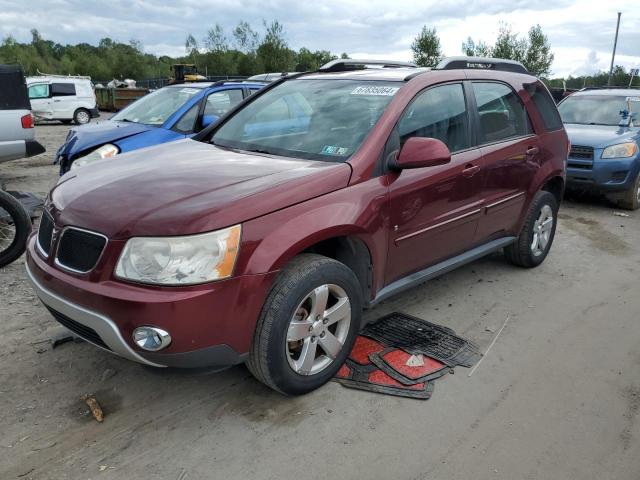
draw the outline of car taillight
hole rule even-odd
[[[23,116],[22,115],[21,120],[22,128],[26,129],[33,128],[34,128],[34,121],[33,117],[31,113],[28,114]]]

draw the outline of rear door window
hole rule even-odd
[[[542,119],[546,130],[551,131],[561,129],[563,124],[556,105],[547,89],[541,83],[537,83],[527,88],[532,100]]]
[[[243,100],[242,89],[232,89],[217,92],[210,94],[207,98],[204,113],[205,116],[212,115],[219,117],[227,113],[230,109]]]
[[[519,97],[511,88],[504,84],[495,82],[489,83],[476,82],[472,83],[479,115],[480,130],[479,134],[481,143],[491,143],[530,134],[532,130],[529,121],[525,108]]]
[[[76,96],[76,91],[74,83],[51,83],[51,88],[50,86],[52,96]]]
[[[417,95],[403,114],[398,124],[398,129],[401,145],[410,137],[425,137],[438,139],[447,145],[451,152],[463,150],[470,147],[468,114],[462,84],[448,84],[431,88]]]

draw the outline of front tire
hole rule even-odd
[[[533,199],[522,230],[516,242],[506,247],[504,251],[506,259],[516,265],[527,268],[535,267],[541,264],[547,256],[553,242],[557,223],[558,203],[554,195],[547,191],[538,191]]]
[[[302,254],[293,259],[277,278],[266,300],[257,324],[247,364],[250,371],[258,380],[277,391],[289,395],[300,395],[311,391],[321,386],[332,378],[345,361],[352,347],[359,329],[362,310],[362,291],[354,272],[338,261],[315,254]]]
[[[75,124],[78,125],[88,124],[89,123],[91,119],[91,115],[89,111],[83,108],[79,108],[74,112],[74,116],[73,119]]]
[[[625,192],[621,198],[617,202],[619,206],[625,209],[630,210],[637,210],[640,206],[640,172],[636,177],[635,181],[632,187]]]

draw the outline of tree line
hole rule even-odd
[[[0,63],[10,64],[15,63],[21,64],[27,75],[34,75],[38,72],[68,75],[86,75],[97,81],[130,78],[136,79],[165,78],[170,75],[170,66],[175,63],[195,63],[200,73],[211,75],[247,76],[267,72],[300,71],[313,70],[339,56],[325,50],[312,51],[304,46],[296,51],[289,47],[282,24],[276,20],[269,23],[263,21],[263,32],[255,31],[248,22],[241,21],[229,34],[218,24],[214,25],[200,41],[190,34],[185,38],[185,55],[176,57],[158,56],[144,52],[142,43],[134,39],[125,44],[109,38],[102,38],[96,46],[85,43],[65,45],[44,39],[37,30],[33,29],[31,43],[21,43],[11,36],[6,37],[0,44]],[[349,57],[343,52],[342,58]]]
[[[247,22],[241,21],[229,32],[217,23],[200,40],[191,34],[187,34],[184,45],[184,55],[175,57],[154,55],[144,52],[143,45],[135,39],[125,43],[103,37],[96,46],[86,43],[65,45],[44,39],[37,30],[33,29],[31,42],[21,43],[10,35],[0,43],[0,63],[20,63],[28,75],[34,75],[38,72],[90,76],[96,81],[130,78],[136,79],[163,78],[170,76],[170,66],[175,63],[195,63],[201,73],[211,75],[247,76],[267,72],[300,71],[314,70],[339,56],[325,50],[312,51],[304,47],[294,51],[288,44],[283,24],[276,20],[269,22],[264,21],[259,32]],[[495,57],[520,61],[532,73],[543,78],[549,86],[573,88],[607,85],[608,72],[600,72],[592,75],[563,78],[550,78],[554,55],[548,39],[539,25],[532,26],[524,37],[514,33],[510,25],[501,22],[498,35],[493,45],[468,37],[461,45],[461,53],[468,56]],[[414,61],[421,66],[434,67],[444,56],[436,29],[425,25],[411,44]],[[612,84],[621,86],[629,83],[630,75],[622,66],[615,66]],[[347,53],[341,53],[340,58],[348,58]]]
[[[551,67],[554,57],[548,37],[544,34],[540,25],[532,26],[526,36],[522,37],[514,32],[509,24],[501,23],[498,36],[494,44],[490,45],[482,41],[477,41],[469,37],[461,45],[461,53],[466,56],[491,57],[514,60],[522,63],[531,73],[542,78],[549,87],[576,89],[587,87],[607,86],[608,81],[608,72],[601,71],[591,75],[571,76],[564,78],[550,78],[552,72]],[[411,46],[414,62],[421,66],[428,67],[434,67],[444,58],[439,37],[435,28],[430,28],[425,25],[413,42]],[[631,74],[624,67],[617,65],[613,70],[611,85],[620,86],[627,86],[631,80]],[[636,78],[633,85],[640,85],[640,79]]]

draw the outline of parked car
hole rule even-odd
[[[217,82],[185,83],[168,86],[151,93],[137,100],[106,121],[74,128],[70,132],[56,154],[56,161],[60,166],[60,174],[92,162],[141,148],[190,137],[212,123],[244,99],[264,86],[262,82],[221,81]]]
[[[44,147],[35,140],[34,118],[32,114],[24,76],[21,67],[14,65],[0,65],[0,162],[32,156],[45,152]]]
[[[312,73],[287,77],[271,84],[195,137],[127,154],[111,162],[100,162],[64,175],[49,195],[38,234],[30,237],[26,270],[38,296],[60,323],[100,348],[147,365],[183,367],[228,366],[245,361],[258,380],[285,394],[303,394],[331,379],[348,355],[361,325],[361,309],[501,248],[510,262],[523,267],[535,267],[544,261],[552,244],[564,184],[568,140],[554,103],[546,87],[517,63],[493,59],[449,59],[431,72],[387,62],[337,60]],[[386,68],[362,69],[373,62]]]
[[[79,125],[90,123],[91,119],[99,117],[99,112],[96,105],[96,99],[90,77],[46,75],[46,76],[27,77],[28,90],[34,114],[37,120],[59,120],[67,124],[73,122]]]
[[[640,206],[640,120],[638,116],[640,109],[640,89],[585,89],[569,96],[562,101],[558,107],[572,145],[568,160],[567,175],[567,186],[571,188],[579,188],[603,193],[623,208],[636,211]]]

